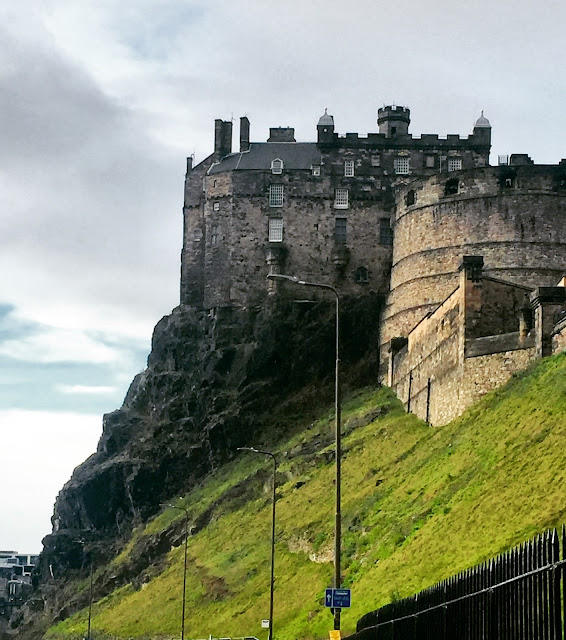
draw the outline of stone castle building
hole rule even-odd
[[[265,277],[271,273],[283,273],[333,285],[343,297],[375,293],[382,302],[381,344],[383,380],[393,387],[409,409],[434,424],[446,423],[482,394],[502,382],[536,356],[545,354],[561,343],[560,315],[565,309],[564,287],[556,287],[566,271],[566,160],[555,166],[535,166],[527,155],[518,154],[490,167],[491,125],[482,113],[469,136],[425,134],[417,138],[409,133],[410,113],[407,107],[386,106],[378,110],[378,133],[338,135],[332,116],[325,112],[317,123],[317,142],[296,142],[293,128],[272,128],[267,142],[251,142],[249,118],[240,118],[240,150],[232,152],[232,122],[215,121],[214,153],[193,168],[191,158],[187,162],[181,278],[181,304],[210,310],[222,307],[251,307],[262,304],[268,295],[277,293],[277,284]]]

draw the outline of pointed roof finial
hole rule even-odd
[[[481,112],[480,116],[477,120],[474,125],[474,128],[492,128],[488,119],[483,116],[484,112],[482,109]]]

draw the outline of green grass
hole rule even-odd
[[[388,389],[366,389],[347,398],[344,404],[343,523],[343,582],[352,588],[352,609],[343,611],[343,632],[353,632],[356,620],[366,612],[417,591],[566,520],[563,488],[566,470],[566,357],[558,356],[543,361],[527,374],[514,377],[505,388],[492,393],[446,427],[432,428],[404,411]],[[196,491],[177,500],[195,517],[209,509],[209,526],[189,539],[186,637],[265,635],[259,624],[269,613],[270,518],[269,461],[247,453],[206,479]],[[332,621],[322,602],[325,587],[331,585],[334,511],[334,466],[330,454],[333,436],[333,413],[328,413],[289,440],[279,444],[275,611],[275,636],[281,640],[326,637]],[[182,545],[170,551],[163,570],[137,590],[125,586],[94,605],[93,629],[99,637],[134,638],[178,637],[180,628],[183,550]],[[170,508],[138,530],[115,563],[124,564],[137,543],[183,517],[183,513]],[[87,625],[85,610],[51,628],[48,638],[78,638]]]

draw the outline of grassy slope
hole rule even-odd
[[[448,426],[434,429],[404,412],[388,390],[367,390],[349,398],[344,411],[345,428],[343,482],[343,562],[345,582],[353,588],[353,609],[343,612],[343,631],[352,631],[359,616],[396,598],[406,596],[512,546],[536,533],[566,520],[563,493],[566,453],[566,357],[559,356],[543,361],[527,375],[515,378],[503,389],[493,393]],[[240,488],[217,509],[208,527],[190,538],[186,637],[266,635],[259,622],[268,616],[270,513],[268,478],[269,463],[250,454],[241,457],[209,478],[198,491],[179,502],[197,515],[239,483]],[[332,564],[310,561],[309,553],[328,559],[332,545],[334,508],[333,463],[324,446],[331,441],[332,415],[326,415],[295,438],[276,447],[281,455],[277,517],[275,636],[280,639],[324,637],[331,626],[331,617],[321,604],[325,587],[331,584]],[[126,586],[95,606],[92,628],[113,637],[138,637],[179,636],[183,546],[170,551],[167,568],[137,591]],[[85,611],[52,628],[49,637],[76,637],[85,627]],[[135,534],[137,538],[159,530],[183,514],[170,509]],[[368,424],[373,409],[380,405],[390,409]],[[127,561],[127,550],[118,561]]]

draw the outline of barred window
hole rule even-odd
[[[283,169],[283,161],[280,159],[274,159],[271,164],[271,168],[272,174],[281,174]]]
[[[283,242],[283,218],[269,218],[269,223],[268,221],[269,229],[268,236],[269,242]]]
[[[344,173],[345,177],[353,177],[354,175],[354,160],[346,160],[344,164]]]
[[[379,231],[380,237],[380,245],[393,245],[393,231],[390,225],[390,220],[387,218],[381,218]]]
[[[462,159],[460,158],[448,158],[448,172],[460,170],[462,169]]]
[[[336,189],[335,194],[335,198],[334,207],[337,208],[347,209],[349,205],[349,198],[348,189]]]
[[[410,174],[410,157],[403,157],[401,156],[394,159],[394,169],[396,174]]]
[[[334,239],[337,244],[346,244],[347,240],[347,218],[336,218],[335,220]]]
[[[272,184],[269,188],[269,207],[279,207],[283,206],[283,185],[279,184]]]

